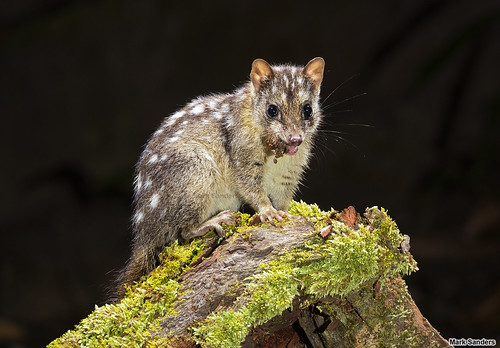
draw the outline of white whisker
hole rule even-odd
[[[344,81],[335,88],[321,103],[321,107],[333,94],[334,93],[338,90],[338,89],[351,80],[356,77],[360,75],[359,74],[355,74],[353,75]]]

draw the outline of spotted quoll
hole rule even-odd
[[[225,235],[220,223],[230,224],[234,222],[234,214],[244,203],[249,205],[257,212],[261,222],[282,221],[307,165],[316,132],[322,117],[319,101],[320,87],[323,78],[324,60],[318,57],[311,60],[305,67],[288,65],[270,66],[265,60],[257,59],[253,62],[249,82],[232,93],[212,95],[197,98],[170,116],[166,118],[150,139],[138,162],[135,189],[132,256],[120,276],[119,284],[129,284],[152,270],[158,262],[158,255],[163,247],[177,240],[188,240],[214,230],[221,236]]]

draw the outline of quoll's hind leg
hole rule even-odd
[[[204,235],[210,231],[214,231],[221,237],[226,236],[220,223],[224,223],[228,225],[234,224],[236,216],[234,212],[227,210],[221,212],[213,217],[207,220],[199,227],[195,229],[190,231],[182,232],[182,236],[185,240],[189,240]]]

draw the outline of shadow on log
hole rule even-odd
[[[443,347],[450,346],[421,314],[408,292],[402,276],[417,270],[416,263],[409,252],[409,238],[401,234],[396,225],[383,209],[369,208],[362,217],[351,207],[341,212],[319,210],[317,206],[293,202],[290,211],[292,217],[280,225],[249,226],[250,216],[241,213],[238,226],[227,226],[227,238],[220,242],[213,233],[184,245],[172,244],[161,254],[162,264],[149,275],[128,290],[122,302],[98,307],[73,330],[51,343],[49,347],[76,346],[261,347]]]

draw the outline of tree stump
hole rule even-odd
[[[396,225],[383,209],[368,208],[362,218],[351,206],[341,212],[322,211],[315,205],[293,202],[290,209],[291,218],[280,224],[252,226],[250,215],[240,214],[238,226],[226,226],[227,237],[221,241],[212,233],[184,245],[173,244],[165,249],[161,256],[162,264],[150,274],[128,290],[124,298],[118,303],[98,307],[73,330],[51,343],[49,347],[71,346],[210,347],[448,347],[449,345],[421,314],[408,292],[402,276],[417,270],[416,263],[409,252],[409,237],[401,234]]]

